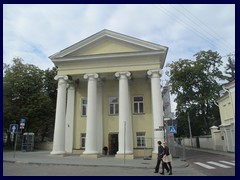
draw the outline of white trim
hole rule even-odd
[[[138,131],[137,133],[136,131],[136,144],[137,148],[142,148],[147,147],[146,140],[146,132],[142,131]],[[138,139],[139,137],[141,142],[139,143],[142,145],[138,146]],[[144,133],[144,137],[143,135],[138,135],[138,133]],[[144,140],[144,146],[142,143]]]
[[[134,95],[132,98],[133,112],[134,115],[140,115],[145,113],[144,97],[144,95]],[[135,101],[134,100],[135,97],[142,97],[143,99],[142,104],[143,102],[143,112],[135,112],[134,105]],[[139,104],[141,103],[138,103],[138,111],[140,111],[140,105]],[[138,102],[137,100],[136,102]]]
[[[52,60],[54,63],[61,62],[77,61],[92,60],[96,59],[117,58],[126,57],[141,56],[158,55],[165,54],[165,52],[163,51],[146,51],[142,52],[137,51],[139,52],[134,52],[116,53],[99,54],[89,55],[85,55],[76,57],[54,58]]]
[[[117,96],[109,96],[108,98],[109,102],[108,100],[109,104],[108,105],[109,107],[109,115],[112,116],[118,116],[119,114],[119,97]],[[112,99],[110,98],[118,98],[118,102],[116,103],[112,103]],[[110,107],[111,104],[113,104],[113,114],[111,114]],[[116,113],[116,104],[118,104],[118,113]]]
[[[222,124],[218,127],[226,127],[231,126],[231,124]],[[228,120],[229,120],[229,119],[228,118]]]
[[[81,109],[80,113],[81,111],[81,116],[86,117],[87,115],[87,103],[85,104],[83,104],[83,101],[86,100],[87,102],[87,97],[82,97],[81,100]],[[83,105],[85,105],[86,113],[84,116],[83,112]]]
[[[81,148],[85,149],[86,145],[86,133],[80,133],[80,148]],[[82,141],[84,138],[84,143],[85,143],[83,147]],[[81,136],[84,135],[85,135],[85,137]]]
[[[49,58],[52,59],[59,57],[62,57],[75,51],[79,49],[92,43],[93,42],[105,37],[107,37],[119,40],[125,42],[135,45],[143,47],[154,50],[164,50],[166,53],[168,49],[168,47],[156,44],[146,41],[132,37],[122,34],[104,29],[104,30],[101,31],[69,47],[62,50],[61,51],[50,56]]]
[[[123,67],[136,66],[134,67],[138,66],[142,66],[155,65],[159,65],[159,63],[144,63],[140,64],[125,64],[119,65],[103,66],[88,66],[80,67],[64,68],[59,68],[57,69],[61,71],[66,70],[74,70],[89,69],[95,69],[104,68],[108,68],[119,67],[119,66]]]

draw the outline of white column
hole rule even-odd
[[[66,131],[65,140],[65,151],[68,153],[72,153],[73,145],[73,134],[74,116],[74,112],[75,106],[74,102],[75,98],[75,89],[74,84],[68,84],[67,99],[67,103],[66,118],[65,133]]]
[[[94,154],[98,154],[97,145],[97,119],[98,121],[97,112],[97,84],[98,74],[85,74],[83,78],[88,79],[88,86],[87,105],[87,114],[86,141],[85,151],[82,153],[88,155]]]
[[[102,82],[98,82],[97,91],[97,118],[98,116],[97,123],[97,145],[98,153],[100,154],[102,153],[103,143],[103,121],[102,114],[103,116],[102,109],[102,88],[103,84]]]
[[[119,136],[118,134],[119,142],[119,149],[117,153],[118,154],[128,154],[133,154],[133,141],[132,126],[131,109],[130,100],[128,83],[128,79],[130,79],[131,73],[129,72],[117,72],[116,71],[115,76],[119,78]],[[126,122],[126,128],[124,131],[124,122]],[[124,149],[125,146],[125,151]],[[124,134],[125,131],[125,135]]]
[[[67,84],[66,80],[68,79],[68,76],[55,76],[54,80],[58,80],[57,99],[56,111],[55,122],[54,132],[53,149],[51,153],[52,154],[65,154],[65,120],[66,102],[66,88]]]
[[[160,77],[162,73],[162,70],[150,70],[146,73],[150,76],[151,80],[151,88],[152,106],[153,125],[154,134],[153,132],[153,145],[154,143],[153,153],[158,153],[158,147],[156,142],[160,140],[161,141],[163,142],[164,140],[164,135],[163,124],[164,126],[163,117],[163,108],[162,95],[160,85]]]

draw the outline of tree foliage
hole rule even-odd
[[[3,104],[4,107],[3,112],[3,124],[4,130],[8,130],[9,124],[15,123],[19,124],[20,119],[22,118],[26,119],[26,123],[24,131],[33,132],[43,140],[48,134],[48,133],[52,134],[53,130],[54,122],[56,99],[56,83],[54,77],[56,73],[56,69],[54,68],[51,70],[42,70],[35,66],[30,64],[23,64],[23,60],[20,58],[14,58],[12,66],[4,64],[3,91],[3,95],[4,99]]]
[[[215,102],[219,96],[219,93],[221,89],[220,81],[224,79],[224,77],[220,69],[222,63],[221,56],[216,52],[210,51],[201,51],[194,55],[196,61],[192,61],[188,59],[181,59],[168,65],[170,68],[170,81],[172,85],[172,89],[171,93],[176,95],[175,103],[177,103],[176,112],[177,119],[178,123],[178,135],[189,136],[189,133],[187,117],[187,113],[188,111],[191,123],[192,136],[210,134],[210,127],[214,125],[220,125],[220,117],[219,110],[215,103]]]
[[[234,80],[235,78],[235,60],[234,56],[230,54],[229,56],[228,54],[228,63],[226,65],[225,71],[226,75],[225,76],[226,80],[230,82]]]

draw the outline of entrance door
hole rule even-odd
[[[110,133],[108,138],[109,140],[109,155],[115,155],[117,153],[118,149],[118,133]]]
[[[230,152],[234,152],[233,147],[232,139],[231,134],[231,133],[230,129],[226,129],[225,131],[226,133],[227,145],[229,153]]]

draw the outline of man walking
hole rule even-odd
[[[160,141],[156,142],[158,143],[158,154],[157,163],[155,168],[155,172],[153,173],[158,173],[159,171],[160,163],[162,162],[163,152],[163,146],[161,144],[163,143]]]

